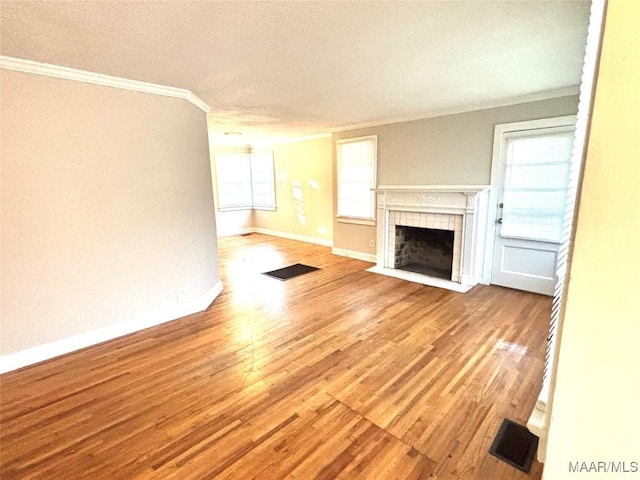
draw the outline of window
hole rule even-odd
[[[516,133],[507,137],[507,158],[504,193],[502,236],[560,243],[567,200],[573,138],[573,129],[565,131],[555,133],[535,134],[528,136],[521,136]]]
[[[273,158],[271,151],[263,153],[219,153],[215,154],[218,189],[218,210],[263,209],[276,209],[275,196]]]
[[[377,136],[369,136],[337,141],[337,214],[340,221],[371,224],[375,221],[375,193],[372,189],[376,187],[376,170]]]
[[[249,155],[244,153],[222,153],[216,155],[217,178],[218,188],[218,204],[219,210],[248,209],[252,208],[251,176],[250,159]]]
[[[251,153],[250,157],[251,169],[251,185],[253,204],[253,208],[258,209],[276,209],[274,182],[274,175],[273,156],[272,152],[263,152],[261,153]]]

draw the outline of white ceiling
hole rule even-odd
[[[215,130],[293,136],[324,132],[348,126],[430,116],[435,112],[487,104],[509,98],[579,85],[589,9],[587,1],[425,1],[397,2],[315,1],[311,2],[187,1],[1,1],[1,54],[10,56],[191,90],[211,106]]]

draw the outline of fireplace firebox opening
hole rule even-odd
[[[396,225],[395,230],[395,255],[394,268],[409,271],[447,280],[452,280],[454,231],[426,228],[413,227]]]

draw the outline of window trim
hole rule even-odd
[[[342,223],[347,223],[363,225],[376,226],[376,220],[374,219],[362,217],[346,216],[340,215],[336,215],[337,222]]]
[[[377,146],[378,134],[340,139],[336,141],[336,220],[340,223],[347,223],[374,226],[376,225],[376,194],[375,190],[377,187]],[[339,196],[340,184],[340,161],[341,151],[340,146],[345,144],[362,142],[365,141],[371,141],[373,146],[373,157],[372,166],[373,170],[371,190],[371,198],[372,212],[371,217],[366,217],[345,215],[340,213],[340,200]]]
[[[220,213],[221,212],[240,211],[253,210],[253,207],[249,206],[230,206],[222,207],[218,206],[217,209]]]

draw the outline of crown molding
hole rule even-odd
[[[158,95],[183,99],[188,101],[208,114],[211,109],[205,102],[189,90],[122,78],[55,65],[5,56],[0,56],[0,69],[3,69],[46,76],[92,84],[116,88]]]
[[[578,95],[580,91],[580,85],[568,87],[529,94],[512,97],[481,103],[457,107],[447,108],[410,116],[391,119],[374,121],[365,123],[341,126],[330,129],[333,133],[339,133],[354,130],[420,120],[476,111],[508,106],[563,97],[567,96]]]

